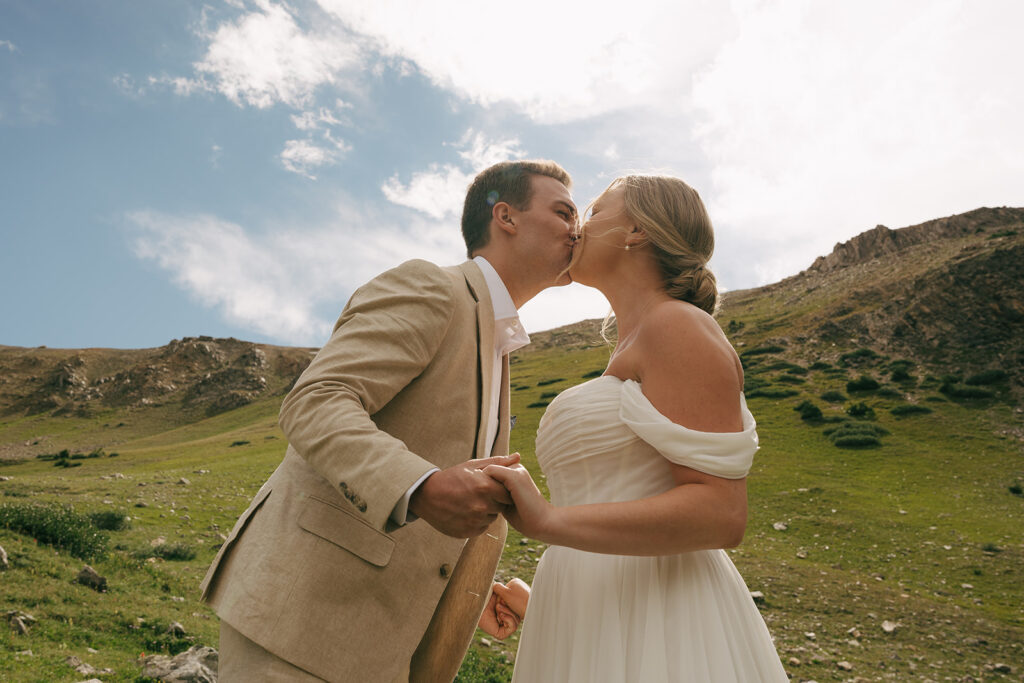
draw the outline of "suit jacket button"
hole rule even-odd
[[[446,563],[441,565],[439,572],[442,578],[446,578],[450,576],[451,572],[450,564]]]

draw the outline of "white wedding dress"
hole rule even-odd
[[[514,669],[513,683],[658,683],[663,682],[744,683],[788,681],[766,627],[740,575],[724,550],[699,551],[667,556],[624,556],[592,553],[554,545],[546,550],[537,568]],[[695,432],[669,421],[645,398],[637,382],[604,375],[564,391],[551,403],[541,421],[537,438],[537,459],[546,476],[552,503],[557,506],[633,500],[657,495],[673,487],[670,461],[718,476],[740,477],[748,470],[758,443],[754,420],[743,401],[743,431],[734,433]]]

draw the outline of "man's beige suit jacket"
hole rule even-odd
[[[397,528],[389,519],[394,507],[411,485],[434,466],[444,468],[475,457],[507,453],[509,439],[508,360],[503,358],[498,434],[492,451],[485,445],[494,358],[494,313],[483,275],[472,261],[445,269],[423,261],[410,261],[372,280],[353,294],[331,336],[283,402],[279,421],[289,443],[285,458],[239,519],[202,582],[203,596],[227,623],[270,652],[328,681],[393,681],[413,659],[412,680],[452,681],[484,606],[505,539],[506,526],[500,518],[485,535],[466,541],[445,536],[421,520]]]

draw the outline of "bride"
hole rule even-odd
[[[699,195],[681,180],[664,176],[632,175],[616,179],[594,202],[577,242],[569,272],[574,281],[598,288],[612,303],[619,339],[604,375],[562,392],[549,406],[537,433],[537,459],[547,478],[552,502],[545,500],[523,466],[490,466],[484,471],[507,486],[515,503],[504,515],[520,533],[551,545],[538,564],[512,679],[519,683],[708,681],[716,683],[788,680],[764,623],[740,575],[723,549],[739,545],[745,531],[747,507],[745,479],[758,443],[754,419],[745,404],[740,360],[713,318],[718,298],[715,278],[706,265],[715,245],[712,227]],[[494,634],[507,635],[525,610],[528,588],[515,579],[507,587],[497,583],[482,625],[490,619]]]

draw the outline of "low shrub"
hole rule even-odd
[[[778,345],[764,345],[766,346],[757,347],[745,351],[741,353],[741,357],[748,357],[767,354],[777,353],[785,351],[785,347]]]
[[[1008,487],[1009,492],[1017,496],[1024,496],[1024,489],[1020,484],[1016,483]]]
[[[247,445],[251,442],[247,440],[237,440],[233,442],[232,442],[229,447],[237,447]]]
[[[515,386],[515,391],[520,391],[525,390],[531,388],[527,386],[517,386],[516,388]]]
[[[802,420],[807,421],[814,421],[822,419],[822,411],[814,404],[810,400],[805,400],[794,408],[800,415]]]
[[[597,370],[593,370],[583,374],[581,377],[584,379],[588,379],[600,376],[605,372],[602,368]]]
[[[744,391],[749,393],[754,390],[770,386],[770,381],[750,375],[744,377]]]
[[[846,411],[849,416],[863,420],[871,420],[875,419],[875,410],[863,402],[859,402],[848,407]]]
[[[532,402],[526,407],[530,408],[543,408],[549,405],[550,401],[543,400],[539,401]]]
[[[776,381],[789,384],[802,384],[806,383],[806,379],[789,374],[776,377]]]
[[[537,386],[544,386],[552,384],[559,382],[565,381],[564,378],[556,378],[552,379],[547,379],[541,380],[537,382]]]
[[[94,526],[90,518],[77,512],[70,506],[54,504],[28,503],[0,503],[0,526],[21,534],[27,535],[39,542],[67,551],[73,556],[84,560],[101,559],[106,556],[108,540],[105,534]]]
[[[971,376],[964,380],[964,384],[973,386],[997,384],[1007,381],[1008,375],[1004,370],[992,369]]]
[[[877,425],[846,421],[834,427],[827,428],[823,432],[836,447],[852,449],[878,447],[882,445],[880,437],[890,434],[888,430]]]
[[[963,399],[985,399],[994,397],[995,391],[978,386],[969,386],[964,384],[946,383],[940,387],[940,392],[952,398]]]
[[[163,543],[153,546],[145,546],[137,550],[133,554],[138,559],[145,560],[151,558],[160,558],[169,561],[186,561],[194,559],[196,555],[195,549],[189,544],[182,542],[176,542],[174,543]]]
[[[540,397],[542,399],[548,399],[556,397],[558,394],[558,392],[550,391],[546,392],[543,392]]]
[[[821,398],[826,401],[832,403],[841,403],[846,401],[847,397],[843,393],[836,391],[832,390],[826,392],[821,395]]]
[[[822,361],[816,361],[809,366],[809,370],[824,370],[832,368],[832,366],[830,363]]]
[[[785,398],[798,395],[799,391],[791,389],[781,389],[768,386],[768,387],[758,389],[746,394],[747,398],[761,397],[768,398]]]
[[[904,395],[899,391],[891,387],[882,387],[876,391],[876,395],[880,397],[889,398],[900,398]]]
[[[126,512],[114,510],[105,510],[88,514],[90,520],[95,527],[102,530],[111,531],[121,531],[130,528],[130,518]]]
[[[866,348],[861,348],[850,352],[842,354],[839,359],[839,365],[845,367],[857,367],[874,364],[881,357],[874,350]]]
[[[934,412],[929,407],[912,404],[906,404],[904,405],[896,406],[890,410],[891,414],[898,417],[923,414],[928,414]]]
[[[857,379],[847,382],[846,388],[848,392],[860,392],[873,391],[878,389],[880,385],[876,380],[866,375],[863,375]]]

